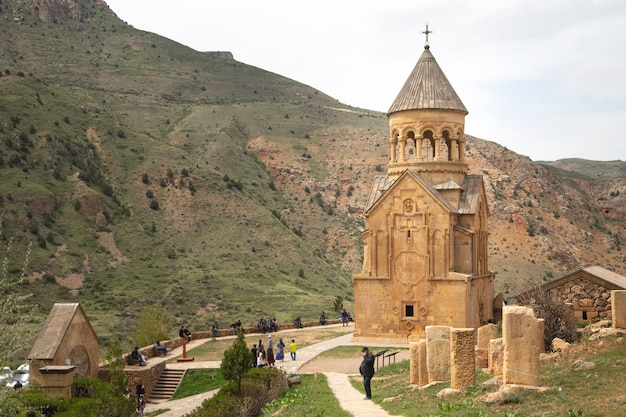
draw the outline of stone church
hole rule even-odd
[[[404,341],[425,336],[425,326],[442,325],[464,328],[477,328],[493,318],[494,274],[488,270],[488,208],[482,175],[468,175],[468,165],[465,159],[466,139],[464,133],[464,121],[468,112],[436,61],[427,42],[422,55],[387,113],[390,131],[387,173],[374,179],[366,206],[365,230],[361,234],[364,252],[362,272],[353,275],[355,322],[354,340]]]

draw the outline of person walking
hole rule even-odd
[[[280,338],[278,343],[277,346],[278,350],[276,359],[279,360],[284,361],[284,353],[285,343],[284,343],[282,338]]]
[[[269,335],[267,345],[266,357],[267,363],[269,367],[273,367],[275,362],[275,359],[273,351],[273,344],[272,337],[273,336]]]
[[[361,364],[359,368],[360,373],[363,377],[363,383],[366,395],[365,399],[372,399],[371,388],[371,381],[375,373],[374,368],[374,362],[375,358],[373,354],[371,353],[367,347],[363,347],[361,351],[363,355],[363,359]]]
[[[293,360],[295,361],[296,360],[296,356],[297,346],[295,340],[292,339],[292,341],[290,345],[290,355],[292,359]]]

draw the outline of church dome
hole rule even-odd
[[[417,63],[407,80],[388,111],[387,115],[397,112],[409,110],[449,110],[462,112],[467,115],[469,113],[436,61],[430,50],[429,45],[426,45],[424,50]]]

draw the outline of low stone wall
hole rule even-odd
[[[125,372],[129,379],[129,386],[133,393],[135,393],[136,384],[144,384],[146,391],[146,397],[148,398],[166,365],[166,361],[148,361],[147,365],[143,367],[135,366],[126,366]],[[150,345],[139,349],[139,352],[147,359],[155,357],[161,357],[162,353],[154,349],[154,345]],[[161,342],[169,351],[182,345],[182,338],[177,337],[173,339]],[[207,339],[213,338],[213,331],[206,331],[192,332],[192,340]],[[260,330],[255,327],[243,327],[244,334],[264,334]],[[108,380],[108,371],[105,367],[100,367],[99,374],[100,379]],[[221,329],[218,337],[233,336],[230,328],[226,329]],[[279,331],[284,330],[295,329],[295,324],[283,324],[278,326]],[[318,321],[302,323],[304,328],[320,326]],[[327,324],[340,324],[341,320],[328,320]],[[124,361],[128,364],[128,359],[130,353],[123,356]]]
[[[152,391],[166,366],[166,361],[161,361],[159,362],[155,362],[144,367],[134,366],[126,367],[124,371],[129,380],[129,388],[133,394],[136,394],[136,386],[139,384],[143,384],[146,391],[146,398],[149,398]],[[107,381],[110,379],[109,374],[109,369],[102,367],[99,370],[98,375],[99,379]]]

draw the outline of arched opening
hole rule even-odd
[[[450,161],[452,160],[455,153],[452,148],[454,146],[450,138],[450,132],[447,130],[443,130],[442,135],[443,138],[445,142],[447,150],[447,156],[446,160]]]
[[[422,154],[425,160],[433,160],[435,155],[435,144],[434,135],[431,130],[425,130],[422,135],[423,139],[422,144],[422,150],[423,150]]]
[[[415,159],[419,153],[417,149],[417,145],[415,137],[415,133],[412,131],[408,131],[406,137],[406,147],[407,159]]]

